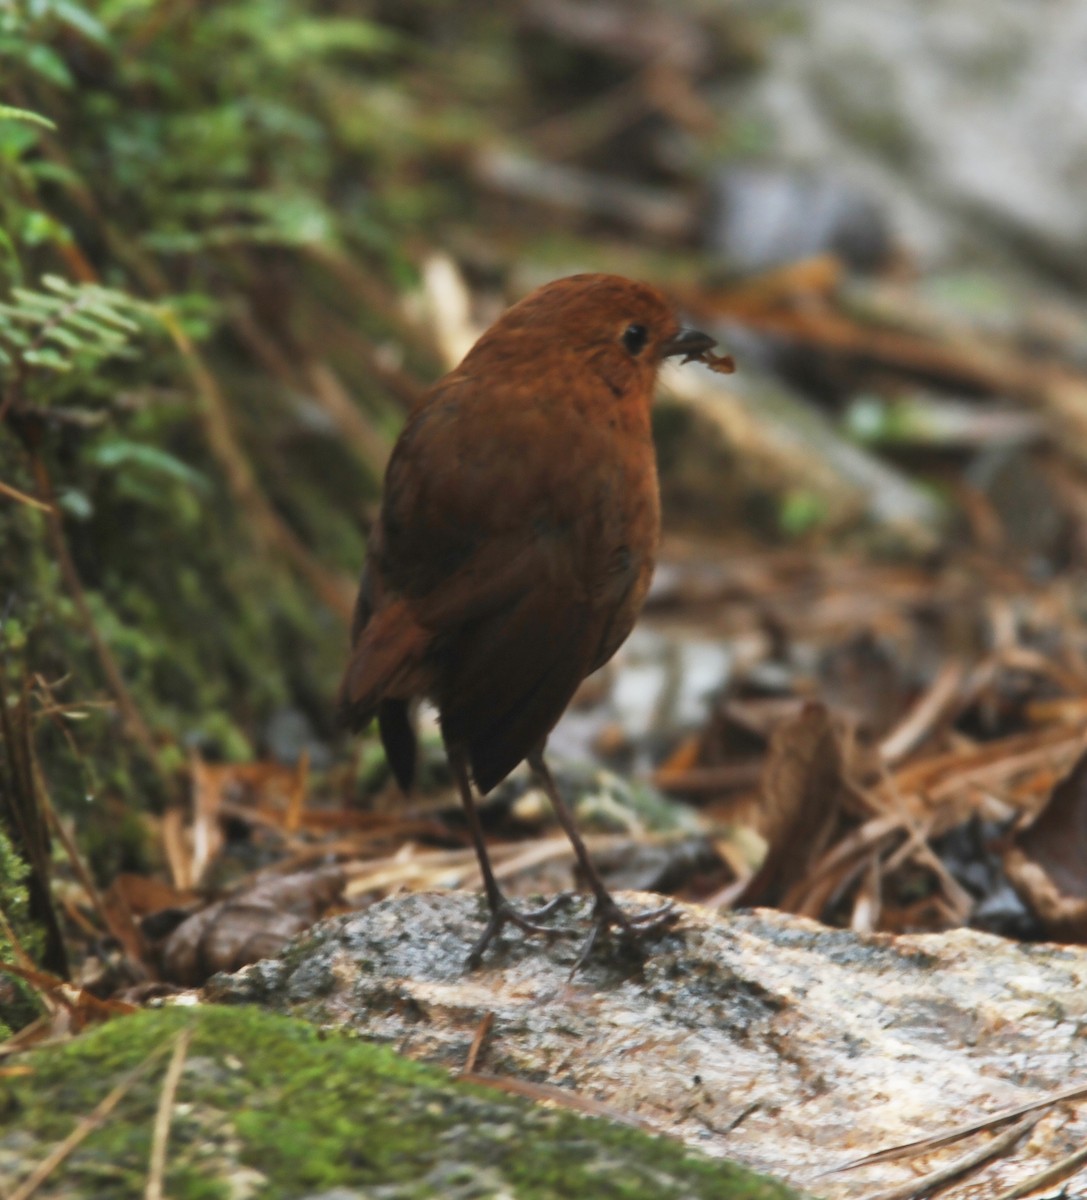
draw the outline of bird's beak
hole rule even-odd
[[[695,329],[681,329],[677,334],[663,343],[661,353],[663,358],[681,354],[686,356],[685,361],[689,361],[712,349],[717,344],[716,339],[705,333]]]

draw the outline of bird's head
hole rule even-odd
[[[585,373],[601,381],[615,397],[649,403],[658,371],[664,359],[674,356],[699,357],[716,345],[715,339],[700,331],[681,327],[670,303],[656,287],[610,274],[579,274],[555,280],[538,288],[507,311],[476,344],[463,365],[469,369],[474,359],[484,359],[491,370],[503,359],[511,369],[576,376]]]

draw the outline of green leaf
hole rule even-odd
[[[55,342],[60,346],[75,351],[82,351],[86,345],[86,341],[61,325],[57,325],[44,332],[42,336],[45,340]]]
[[[63,89],[68,89],[73,86],[74,80],[63,58],[47,45],[39,43],[30,46],[26,53],[25,62],[33,71],[51,83]]]
[[[160,476],[164,476],[193,489],[205,491],[211,487],[207,477],[167,451],[152,445],[120,438],[109,438],[96,444],[90,452],[90,460],[99,467],[112,470],[124,467],[135,467]]]
[[[94,514],[94,507],[89,497],[81,490],[73,487],[69,487],[59,494],[58,505],[66,514],[74,519],[82,521],[90,519]]]
[[[84,7],[66,0],[53,0],[52,7],[53,12],[60,21],[82,34],[86,39],[102,46],[109,46],[109,38],[105,27]]]
[[[56,124],[52,121],[38,113],[24,109],[0,104],[0,119],[20,121],[41,126],[50,130],[56,130]]]
[[[24,361],[36,367],[41,367],[62,373],[70,370],[72,366],[71,360],[61,355],[52,348],[45,346],[28,350],[23,354]]]
[[[789,535],[798,537],[808,532],[826,520],[827,508],[825,499],[812,492],[800,488],[789,492],[781,499],[779,513],[780,526]]]
[[[270,57],[285,65],[330,55],[354,55],[370,56],[388,54],[403,44],[403,39],[389,29],[362,19],[317,17],[300,19],[263,31],[266,51]]]
[[[26,288],[13,288],[12,296],[16,303],[12,305],[0,304],[0,311],[6,312],[14,318],[28,322],[48,319],[54,315],[58,306],[56,299]]]
[[[28,211],[23,214],[18,237],[29,246],[36,246],[46,243],[65,245],[71,243],[71,234],[66,227],[48,214],[37,211]]]

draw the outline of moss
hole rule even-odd
[[[14,962],[14,948],[6,930],[11,929],[25,952],[36,958],[44,942],[43,933],[31,922],[29,895],[25,882],[30,870],[17,853],[2,823],[0,823],[0,911],[5,919],[0,925],[0,962]],[[0,1041],[9,1036],[13,1030],[20,1028],[39,1014],[40,1008],[31,989],[18,980],[0,973]]]
[[[34,1071],[30,1078],[0,1080],[0,1116],[10,1132],[0,1138],[0,1165],[17,1153],[24,1173],[112,1088],[120,1077],[158,1049],[161,1054],[126,1095],[107,1124],[96,1130],[51,1178],[44,1195],[142,1197],[153,1125],[170,1040],[187,1025],[194,1030],[173,1114],[166,1190],[176,1200],[248,1194],[289,1198],[339,1186],[392,1198],[510,1195],[531,1200],[573,1195],[622,1198],[654,1197],[774,1198],[797,1194],[728,1163],[706,1159],[673,1142],[597,1119],[585,1118],[458,1082],[443,1072],[399,1057],[390,1051],[338,1035],[325,1037],[304,1023],[252,1009],[211,1007],[146,1012],[101,1028],[67,1045],[37,1052],[24,1060]]]
[[[76,481],[85,502],[80,517],[66,517],[66,532],[98,632],[111,648],[135,704],[163,749],[164,762],[183,763],[186,746],[227,760],[246,760],[265,749],[262,736],[273,714],[288,707],[302,712],[321,735],[331,736],[331,701],[345,638],[342,622],[321,610],[282,562],[254,553],[251,532],[218,479],[199,498],[199,519],[191,521],[185,505],[195,497],[185,480],[158,480],[153,501],[132,493],[133,470],[62,461],[58,453],[48,463],[53,479]],[[29,672],[55,683],[55,699],[76,708],[64,721],[38,721],[35,745],[53,802],[76,823],[83,850],[100,879],[107,880],[120,870],[147,869],[146,835],[138,816],[163,796],[162,787],[138,748],[121,734],[115,703],[83,624],[53,561],[41,515],[23,505],[6,505],[0,512],[0,596],[7,598],[2,669],[13,692]],[[0,477],[30,493],[35,485],[14,439],[0,439]],[[215,470],[207,455],[192,450],[185,455],[209,478]],[[355,568],[364,555],[360,538],[343,551]],[[162,439],[190,438],[191,427],[170,424]],[[75,439],[72,449],[92,456],[97,441]]]

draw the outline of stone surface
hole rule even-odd
[[[784,1177],[795,1186],[829,1197],[866,1196],[956,1158],[975,1142],[953,1145],[914,1161],[881,1164],[844,1174],[825,1174],[856,1156],[916,1139],[1087,1079],[1087,949],[1023,945],[963,930],[937,935],[862,937],[768,910],[716,915],[691,907],[645,960],[606,946],[570,981],[579,943],[573,937],[526,944],[513,935],[496,945],[479,971],[467,971],[463,958],[483,915],[479,897],[451,893],[405,895],[322,925],[274,959],[212,982],[212,999],[264,1004],[331,1026],[346,1026],[415,1057],[460,1068],[485,1015],[494,1014],[477,1070],[570,1089],[704,1150]],[[1087,1137],[1087,1103],[1050,1112],[1013,1154],[944,1194],[956,1197],[988,1197],[1070,1152]],[[557,922],[582,934],[588,908],[580,903]],[[653,897],[627,894],[623,903],[645,907]]]
[[[896,231],[925,261],[938,262],[983,242],[989,234],[1002,256],[1016,243],[1044,265],[1065,275],[1084,270],[1075,255],[1087,246],[1087,208],[1080,202],[1087,173],[1087,76],[1081,68],[1087,51],[1087,6],[1077,0],[927,0],[827,0],[815,5],[793,0],[762,0],[738,6],[761,33],[766,58],[757,79],[735,96],[729,119],[746,130],[764,158],[833,172],[887,204]]]

